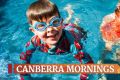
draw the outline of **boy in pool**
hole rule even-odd
[[[26,62],[27,63],[32,63],[30,62],[31,57],[36,50],[36,49],[42,52],[49,53],[47,54],[54,55],[66,55],[66,52],[73,54],[73,57],[77,60],[82,64],[94,63],[93,62],[91,58],[88,54],[83,52],[82,47],[82,45],[80,43],[80,39],[84,36],[80,28],[81,27],[76,27],[76,25],[70,23],[68,24],[63,24],[63,20],[60,15],[60,14],[56,5],[47,0],[40,0],[31,4],[28,10],[27,11],[27,15],[29,22],[30,26],[31,24],[30,30],[35,34],[31,39],[26,45],[26,47],[25,51],[21,53],[20,58],[22,60]],[[81,74],[80,76],[80,80],[86,80],[88,77],[88,75],[86,74]],[[25,74],[24,76],[21,76],[21,79],[25,78]]]

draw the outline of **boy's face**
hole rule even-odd
[[[62,21],[60,18],[60,21],[58,17],[57,16],[59,15],[54,15],[56,16],[48,17],[47,18],[45,17],[42,18],[42,21],[38,22],[38,24],[42,25],[37,27],[38,28],[34,27],[36,28],[32,28],[32,32],[36,35],[44,42],[47,44],[48,44],[49,47],[51,48],[51,47],[56,45],[56,44],[59,40],[62,34],[62,27],[63,29],[62,25]],[[37,22],[38,21],[32,21],[32,26],[34,26]],[[48,25],[46,26],[42,26],[45,25],[40,23],[44,23]],[[57,26],[54,25],[58,24]],[[53,25],[51,25],[52,23]]]

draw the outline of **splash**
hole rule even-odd
[[[73,9],[72,10],[72,5],[71,4],[67,4],[65,8],[64,6],[64,10],[66,10],[68,14],[68,16],[65,20],[65,23],[69,23],[73,21],[70,21],[74,18],[74,19],[73,23],[77,25],[78,25],[78,24],[80,21],[80,19],[76,17],[74,17],[74,15],[75,13]]]
[[[9,66],[7,65],[12,63],[13,62],[3,59],[1,59],[0,62],[0,79],[3,80],[20,80],[20,76],[18,75],[12,74],[8,74],[8,67],[5,66]]]
[[[68,4],[67,5],[64,9],[65,10],[68,12],[68,16],[65,21],[67,21],[64,23],[69,23],[71,20],[74,13],[74,11],[72,9],[72,5]]]
[[[10,64],[10,62],[3,59],[1,59],[0,62],[0,73],[1,71],[0,76],[2,77],[6,77],[7,71],[8,71],[7,67],[6,67],[9,62]]]

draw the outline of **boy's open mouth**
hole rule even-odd
[[[56,34],[47,36],[47,38],[55,38],[58,34],[57,32]]]

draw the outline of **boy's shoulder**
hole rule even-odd
[[[39,37],[36,35],[35,35],[31,38],[30,42],[36,47],[36,46],[40,46],[41,45],[40,41],[41,42]]]
[[[70,23],[68,24],[64,24],[64,30],[72,34],[73,37],[77,40],[79,40],[86,37],[86,31],[82,28],[79,26],[75,24]]]

